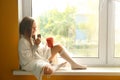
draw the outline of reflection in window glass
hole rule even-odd
[[[55,43],[61,43],[70,51],[72,56],[75,57],[98,57],[98,41],[99,17],[99,0],[32,0],[32,15],[36,20],[38,24],[38,30],[44,38],[51,36],[54,37],[55,41]]]

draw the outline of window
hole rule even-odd
[[[60,42],[61,43],[70,51],[72,56],[75,57],[98,57],[98,31],[99,25],[98,27],[99,19],[99,10],[98,12],[99,6],[99,0],[75,0],[74,2],[71,0],[33,0],[32,5],[32,16],[36,18],[39,26],[39,30],[41,33],[43,37],[53,36],[56,42]],[[95,4],[97,5],[94,5]],[[46,6],[47,5],[49,6]]]
[[[109,60],[108,63],[110,64],[114,64],[119,65],[120,63],[119,64],[120,58],[120,49],[119,48],[120,44],[120,40],[119,36],[120,32],[120,25],[119,27],[120,23],[119,20],[120,22],[120,14],[119,16],[120,8],[120,1],[118,0],[110,0],[109,5],[108,4],[109,10],[108,9],[109,13],[109,17],[108,20],[109,18],[108,22],[109,20],[108,24],[108,28],[109,26],[108,31],[108,42],[109,40],[108,49],[109,56],[108,59]]]
[[[114,19],[115,33],[115,57],[120,57],[120,41],[119,37],[120,33],[120,25],[119,27],[120,23],[119,20],[120,22],[120,14],[119,16],[120,10],[120,2],[115,1],[114,3],[115,7],[114,11],[115,9],[114,13],[115,17],[114,15]]]
[[[38,24],[38,33],[40,32],[44,38],[43,42],[44,40],[45,42],[45,38],[49,36],[53,36],[55,40],[55,42],[60,43],[61,43],[68,49],[71,54],[72,57],[77,60],[81,63],[89,65],[110,66],[114,64],[114,66],[118,66],[120,61],[120,52],[119,45],[120,47],[119,30],[119,21],[120,15],[119,17],[120,5],[120,1],[118,0],[23,0],[23,4],[27,3],[29,6],[28,10],[24,10],[23,14],[28,15],[25,13],[32,14],[31,16],[34,17]]]

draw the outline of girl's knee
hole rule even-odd
[[[56,44],[55,46],[61,49],[63,48],[61,44]]]

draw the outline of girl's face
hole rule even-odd
[[[37,27],[35,22],[34,20],[32,27],[32,35],[35,35],[36,31],[36,27]]]

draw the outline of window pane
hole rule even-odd
[[[51,36],[54,37],[56,43],[61,43],[70,51],[72,56],[75,57],[98,57],[98,41],[99,17],[99,0],[32,0],[32,15],[36,20],[38,24],[38,30],[44,38]],[[45,42],[45,39],[44,40]]]
[[[115,9],[114,13],[115,11],[114,15],[115,14],[114,22],[115,20],[114,25],[115,23],[115,57],[120,57],[120,37],[119,39],[120,35],[120,2],[118,1],[114,1]]]

